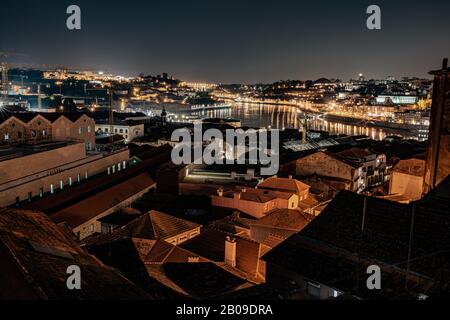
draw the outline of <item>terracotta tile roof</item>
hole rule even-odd
[[[102,213],[116,206],[140,192],[156,184],[148,173],[144,173],[118,184],[98,193],[94,194],[83,200],[73,205],[63,209],[51,215],[51,219],[57,223],[66,222],[70,227],[75,228],[92,219],[93,219]]]
[[[220,230],[209,228],[204,230],[200,235],[178,246],[199,255],[211,261],[221,263],[225,262],[225,240],[230,236],[236,239],[237,243],[236,253],[237,259],[236,257],[237,264],[236,268],[245,272],[252,274],[256,274],[260,251],[260,244],[255,241],[236,235],[229,234]]]
[[[163,284],[183,294],[196,299],[207,299],[237,290],[247,285],[247,281],[228,272],[213,263],[167,263],[159,269],[152,268],[149,272],[159,281]]]
[[[159,240],[160,239],[167,239],[200,227],[200,225],[180,218],[153,210],[141,216],[122,228],[125,229],[134,237],[138,238]]]
[[[236,193],[240,194],[240,199],[242,200],[260,203],[266,203],[272,201],[276,199],[283,199],[287,200],[291,198],[295,193],[289,192],[285,192],[270,190],[259,189],[247,188],[239,188],[235,191],[228,191],[224,193],[225,197],[233,198]]]
[[[420,177],[423,177],[425,172],[425,160],[417,159],[409,159],[407,160],[401,160],[397,163],[393,169],[394,172],[397,172]]]
[[[359,148],[353,148],[337,153],[340,156],[345,158],[356,159],[363,158],[369,156],[374,155],[374,154],[366,150]]]
[[[299,233],[293,236],[265,255],[263,259],[307,276],[314,276],[312,280],[324,283],[343,278],[347,282],[342,286],[355,286],[355,256],[363,261],[359,267],[362,271],[366,263],[383,265],[404,274],[407,265],[409,249],[411,244],[410,272],[432,280],[444,275],[443,271],[450,270],[450,218],[448,211],[450,204],[450,176],[444,182],[421,200],[407,205],[376,198],[367,198],[367,209],[364,216],[364,233],[361,228],[363,219],[364,197],[347,191],[342,191],[315,220]],[[410,244],[412,212],[414,212],[413,236]],[[447,277],[443,283],[450,283],[450,271]],[[396,281],[393,276],[391,282],[394,290]],[[405,277],[397,275],[397,286],[398,278]]]
[[[302,230],[302,229],[312,221],[312,218],[303,213],[299,210],[280,209],[274,211],[270,213],[264,217],[253,222],[252,221],[252,225],[258,225],[279,228],[298,231]]]
[[[38,212],[7,209],[0,209],[0,298],[9,299],[22,299],[79,300],[90,299],[94,300],[103,299],[145,299],[151,297],[140,289],[114,269],[106,266],[100,262],[94,257],[84,252],[69,235],[51,221],[47,216]],[[82,283],[83,289],[79,291],[72,291],[67,289],[67,268],[72,265],[78,265],[82,271]],[[8,287],[14,282],[14,288]]]
[[[307,185],[295,179],[285,178],[277,178],[273,177],[267,179],[261,183],[257,187],[260,189],[264,189],[275,190],[284,192],[288,192],[298,194],[305,191],[305,190],[309,190],[310,186]]]
[[[178,246],[175,246],[169,243],[162,240],[159,240],[146,256],[143,260],[145,264],[153,264],[176,263],[188,263],[190,258],[196,258],[199,260],[195,263],[210,262],[209,260]]]
[[[53,123],[61,117],[63,116],[70,120],[70,121],[75,122],[84,115],[88,114],[81,112],[49,113],[43,112],[39,113],[31,112],[16,112],[14,113],[2,113],[2,116],[0,118],[0,124],[12,117],[14,117],[25,123],[28,123],[40,115],[44,118]]]

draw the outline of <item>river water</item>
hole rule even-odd
[[[233,118],[240,119],[243,126],[256,127],[269,127],[281,129],[286,128],[301,128],[301,120],[305,116],[297,111],[299,110],[293,106],[281,105],[269,105],[242,103],[235,103],[231,109],[207,111],[208,117],[223,118]],[[365,135],[375,140],[383,140],[386,136],[393,135],[401,136],[405,138],[415,138],[416,134],[412,132],[374,127],[367,127],[351,124],[347,124],[338,122],[328,121],[318,118],[308,120],[308,128],[312,130],[318,130],[330,132],[332,134],[341,134],[353,136],[358,135]]]

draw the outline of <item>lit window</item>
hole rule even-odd
[[[9,133],[6,133],[4,136],[5,141],[8,141],[10,138]]]
[[[34,138],[36,137],[36,131],[35,130],[31,130],[31,137]]]
[[[87,129],[88,133],[91,133],[91,127],[89,125]]]

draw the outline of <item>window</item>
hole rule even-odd
[[[9,133],[6,133],[4,136],[5,141],[8,141],[10,138]]]
[[[115,133],[118,133],[118,129],[115,129]]]
[[[128,129],[127,130],[126,128],[125,133],[128,134]]]
[[[62,179],[60,182],[60,190],[63,190],[64,188],[64,183]]]
[[[44,188],[40,188],[39,195],[41,198],[43,197],[44,193]]]
[[[31,130],[31,137],[34,138],[36,137],[36,131],[35,130]]]
[[[78,132],[79,130],[79,135],[82,135],[83,131],[83,128],[81,127],[80,126]]]
[[[105,132],[108,133],[109,131],[109,129],[107,128],[105,128]]]
[[[91,133],[91,128],[89,125],[87,128],[88,133]]]
[[[53,194],[54,194],[54,186],[52,183],[50,186],[50,193]]]
[[[126,167],[126,161],[123,161],[123,168],[125,171]]]
[[[47,136],[47,134],[46,130],[43,130],[42,132],[42,136],[45,137]]]
[[[32,200],[32,192],[29,192],[28,195],[28,202],[31,202]]]
[[[79,173],[77,176],[77,182],[80,183],[81,179],[81,177]]]
[[[18,138],[21,139],[22,139],[23,134],[22,133],[20,130],[18,133]]]
[[[94,232],[95,231],[95,227],[94,224],[91,224],[90,227],[90,232]]]
[[[86,171],[85,174],[85,179],[88,179],[89,175],[88,177],[88,171]]]
[[[69,177],[69,186],[72,186],[73,182],[72,177]]]
[[[334,289],[330,289],[330,296],[334,298],[335,298],[339,297],[339,293],[338,291]]]
[[[121,171],[122,167],[120,163],[118,165],[118,171]]]
[[[120,133],[122,134],[123,133],[123,129],[120,129]]]

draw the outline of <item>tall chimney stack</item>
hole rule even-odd
[[[236,239],[231,237],[227,236],[225,243],[225,264],[232,267],[236,267],[236,252],[237,246]]]
[[[424,193],[428,193],[431,189],[435,188],[438,184],[450,174],[450,93],[450,70],[448,67],[448,59],[443,59],[442,70],[431,71],[430,74],[434,75],[433,97],[430,121],[430,127],[427,152],[424,182]]]

